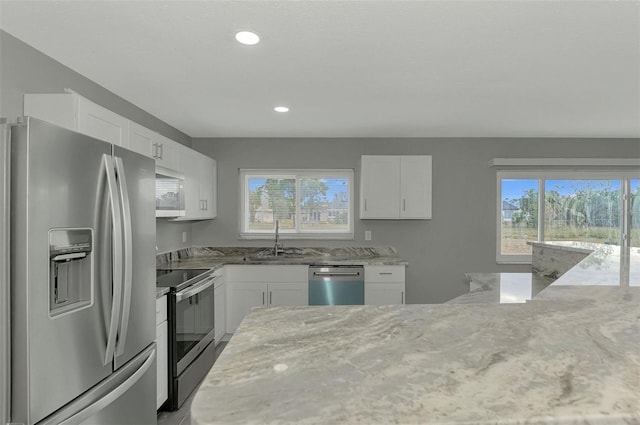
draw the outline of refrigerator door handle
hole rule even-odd
[[[121,230],[123,234],[124,262],[124,272],[122,312],[118,334],[116,356],[123,355],[126,343],[126,336],[128,327],[131,302],[132,283],[133,249],[131,215],[130,202],[127,187],[126,177],[122,160],[119,156],[114,158],[122,212],[122,222],[123,226]]]
[[[48,420],[43,421],[41,425],[76,425],[84,423],[84,421],[107,407],[130,389],[138,382],[154,363],[156,356],[156,348],[154,347],[148,351],[148,357],[141,366],[113,389],[102,396],[95,401],[78,411],[64,418],[64,413],[53,416]]]
[[[122,250],[123,243],[122,238],[122,221],[120,204],[117,191],[117,185],[114,166],[113,159],[110,155],[104,154],[103,159],[105,167],[112,220],[113,231],[112,235],[113,251],[112,277],[113,281],[113,287],[111,313],[104,363],[105,366],[113,361],[116,340],[121,307],[123,270],[122,259],[123,259]]]

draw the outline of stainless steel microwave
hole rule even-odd
[[[155,193],[156,205],[156,217],[181,217],[185,215],[184,180],[184,175],[172,170],[162,167],[157,166],[155,175],[156,187]]]

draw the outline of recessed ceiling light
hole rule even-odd
[[[260,40],[259,36],[255,33],[248,31],[241,31],[236,33],[235,37],[237,41],[243,44],[248,45],[253,45],[257,44]]]
[[[284,106],[278,106],[273,109],[277,112],[288,112],[289,110],[289,108]]]

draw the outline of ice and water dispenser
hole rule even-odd
[[[52,316],[80,308],[91,303],[91,291],[93,276],[93,263],[92,259],[93,241],[92,229],[51,229],[49,233],[49,258],[50,266],[49,281],[50,315]]]

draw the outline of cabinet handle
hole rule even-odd
[[[263,290],[262,295],[262,305],[265,305],[265,293]]]
[[[272,303],[272,291],[270,291],[269,294],[269,305],[273,304]]]
[[[208,200],[206,199],[205,198],[204,203],[205,207],[204,208],[205,211],[208,210]]]
[[[379,272],[379,275],[391,275],[394,273],[390,272]]]
[[[163,158],[163,144],[158,144],[159,157],[158,158],[162,160]]]
[[[404,291],[402,291],[401,294],[401,304],[404,304]]]

